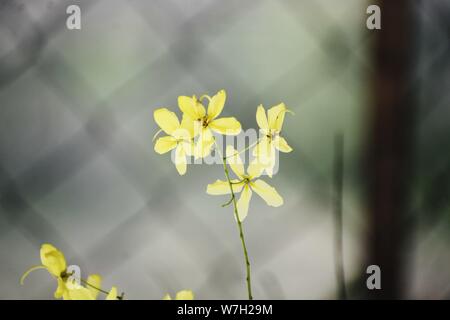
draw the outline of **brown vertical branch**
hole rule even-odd
[[[367,167],[369,228],[368,251],[368,265],[373,264],[380,266],[381,270],[381,290],[367,290],[368,298],[398,299],[403,296],[405,270],[404,266],[403,249],[408,233],[404,224],[407,211],[411,172],[411,147],[413,107],[409,90],[409,74],[411,66],[411,41],[413,29],[411,22],[411,9],[412,1],[406,0],[382,0],[378,1],[381,10],[381,30],[369,31],[375,33],[374,62],[374,71],[371,87],[372,98]]]

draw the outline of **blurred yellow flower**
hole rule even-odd
[[[67,279],[63,284],[65,287],[65,289],[62,296],[64,300],[95,300],[98,294],[98,290],[89,287],[84,287],[74,280]],[[93,277],[97,278],[101,276],[96,275],[92,275],[88,277],[88,281],[97,281],[91,278]]]
[[[102,279],[100,275],[96,274],[92,274],[91,276],[90,274],[86,280],[86,287],[89,291],[91,296],[94,300],[96,299],[100,291],[99,291],[102,285]]]
[[[66,261],[64,256],[62,252],[50,244],[42,244],[40,251],[40,256],[42,265],[34,266],[27,270],[20,279],[20,283],[22,284],[27,276],[33,271],[40,269],[46,269],[51,275],[57,279],[57,288],[54,293],[54,297],[58,299],[62,297],[67,290],[65,282],[68,278]]]
[[[186,157],[193,154],[194,125],[190,118],[184,116],[180,124],[178,118],[174,112],[172,112],[165,108],[161,108],[154,111],[154,118],[159,127],[168,135],[158,138],[155,144],[154,149],[157,153],[162,154],[166,153],[175,148],[175,165],[177,170],[180,175],[185,175],[187,168],[187,161]]]
[[[290,152],[293,150],[288,144],[284,138],[280,136],[286,112],[290,112],[286,107],[284,103],[281,103],[268,109],[267,113],[262,105],[258,106],[256,116],[257,123],[263,136],[253,150],[253,154],[256,158],[259,164],[263,166],[269,176],[272,177],[276,159],[276,154],[275,149],[285,153]]]
[[[190,290],[182,290],[178,292],[175,297],[175,300],[194,300],[194,295],[192,291]],[[163,300],[172,300],[171,296],[168,294],[166,294],[163,298]]]
[[[191,119],[194,122],[195,134],[200,136],[195,146],[195,150],[194,154],[197,158],[209,156],[211,148],[214,143],[213,131],[223,135],[236,135],[240,133],[241,129],[241,125],[235,117],[217,118],[221,113],[224,107],[226,99],[226,94],[225,90],[221,90],[216,94],[212,98],[206,95],[205,96],[209,101],[207,112],[201,102],[196,97],[180,96],[178,100],[179,107],[183,114]]]
[[[100,275],[95,274],[88,276],[86,281],[87,287],[80,285],[76,280],[71,278],[71,274],[67,273],[67,264],[63,253],[51,244],[42,244],[40,251],[40,256],[42,265],[32,267],[24,273],[19,282],[23,284],[24,280],[32,271],[40,269],[46,269],[52,276],[56,278],[58,286],[54,294],[55,299],[63,298],[65,300],[95,300],[101,290],[101,282],[102,280]]]
[[[114,286],[113,286],[106,297],[106,300],[118,300],[118,292],[116,287]]]
[[[248,165],[247,172],[245,174],[244,166],[238,152],[232,147],[232,146],[228,146],[226,151],[227,163],[231,168],[238,178],[231,181],[234,194],[241,192],[241,195],[237,203],[237,207],[239,215],[239,220],[242,221],[246,218],[248,211],[249,205],[252,195],[252,190],[256,192],[269,206],[277,207],[283,205],[283,199],[274,188],[261,179],[253,180],[259,177],[264,169],[260,164],[254,161]],[[213,195],[219,195],[230,194],[230,189],[228,181],[217,180],[217,181],[207,186],[207,193]]]
[[[91,292],[74,281],[68,281],[70,276],[67,272],[67,266],[64,254],[52,245],[50,244],[42,244],[40,251],[40,256],[42,265],[32,267],[24,273],[20,281],[22,285],[25,279],[32,271],[40,269],[46,269],[51,275],[57,279],[57,288],[53,296],[57,299],[62,298],[66,300],[93,299],[92,298]]]

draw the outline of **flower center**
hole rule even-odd
[[[64,280],[65,282],[69,277],[70,276],[72,275],[68,273],[67,274],[67,270],[65,270],[60,274],[60,278]]]
[[[270,141],[274,140],[279,133],[280,132],[275,131],[277,130],[271,129],[270,129],[268,133],[267,132],[266,136],[269,140]]]
[[[203,128],[207,128],[209,124],[208,118],[206,116],[202,119],[200,119]]]

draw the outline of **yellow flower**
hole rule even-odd
[[[177,171],[181,175],[185,175],[187,168],[187,161],[186,157],[192,155],[193,151],[194,125],[192,121],[188,118],[184,116],[180,123],[175,113],[165,108],[161,108],[154,111],[154,119],[159,126],[167,135],[160,138],[159,137],[155,144],[154,149],[158,154],[163,154],[175,149],[175,163]]]
[[[211,148],[214,143],[213,131],[223,135],[236,135],[240,133],[241,129],[241,125],[235,117],[217,118],[221,113],[224,107],[226,99],[226,94],[225,90],[220,90],[214,97],[204,96],[209,99],[209,102],[207,112],[200,101],[194,95],[193,97],[181,96],[178,99],[179,109],[194,122],[195,134],[200,136],[196,144],[194,153],[197,158],[209,156]]]
[[[175,300],[194,300],[194,295],[192,291],[190,290],[182,290],[177,293],[175,297]],[[163,300],[172,300],[171,296],[168,294],[166,294],[163,298]]]
[[[263,167],[254,161],[247,167],[247,173],[245,173],[242,161],[237,151],[232,146],[228,146],[226,152],[227,158],[227,162],[238,178],[238,179],[231,180],[232,184],[233,192],[237,193],[241,192],[241,195],[237,203],[237,205],[239,216],[239,220],[242,221],[246,218],[252,194],[252,190],[256,192],[269,206],[277,207],[283,205],[283,199],[274,188],[261,179],[254,180],[262,175]],[[217,181],[207,186],[207,193],[213,195],[220,195],[229,194],[230,190],[228,181],[217,180]]]
[[[102,279],[100,275],[96,274],[92,274],[91,276],[90,274],[86,280],[86,287],[89,291],[92,298],[95,300],[100,292],[99,289],[101,289],[102,283]]]
[[[288,144],[284,138],[280,136],[284,120],[285,113],[290,112],[286,107],[284,103],[281,103],[267,110],[267,116],[264,108],[261,104],[257,109],[256,118],[260,131],[263,136],[253,150],[253,154],[256,158],[259,164],[263,166],[269,176],[272,177],[276,159],[276,154],[275,149],[276,149],[282,152],[291,152],[293,149]]]
[[[52,245],[50,244],[42,244],[40,251],[40,256],[42,265],[32,267],[24,273],[20,281],[23,285],[24,280],[32,271],[40,269],[46,269],[52,276],[56,278],[58,286],[54,294],[55,299],[63,298],[65,300],[95,300],[97,297],[101,287],[101,282],[102,280],[100,275],[95,274],[88,276],[86,281],[87,287],[82,286],[74,279],[72,279],[67,271],[67,264],[63,253]]]
[[[86,298],[87,299],[91,297],[89,290],[73,282],[67,282],[70,276],[67,272],[67,266],[64,254],[52,245],[50,244],[42,244],[40,251],[40,256],[42,265],[32,267],[24,273],[20,281],[22,285],[25,279],[32,271],[40,269],[46,269],[57,281],[57,288],[53,296],[58,299],[60,298],[69,299],[80,297]]]
[[[33,271],[40,269],[46,269],[51,275],[57,279],[57,283],[58,285],[54,295],[55,298],[61,298],[67,290],[65,282],[68,278],[66,261],[63,253],[50,244],[42,244],[40,251],[40,256],[42,265],[34,266],[25,272],[21,278],[20,283],[22,284],[27,276]]]

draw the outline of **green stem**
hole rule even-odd
[[[226,157],[223,157],[223,165],[225,176],[228,182],[230,188],[231,196],[231,200],[233,204],[234,210],[234,214],[236,219],[240,237],[244,255],[245,259],[246,269],[246,279],[248,295],[248,300],[253,300],[251,284],[251,280],[250,263],[244,235],[242,224],[239,218],[239,214],[238,212],[236,198],[233,189],[231,180],[229,176],[229,172],[226,163]]]
[[[81,282],[87,286],[88,286],[98,291],[107,295],[110,293],[106,291],[93,285],[89,283],[85,280],[84,279],[80,279]]]
[[[251,284],[251,280],[250,263],[245,241],[242,224],[240,220],[238,211],[237,206],[236,198],[233,190],[231,181],[229,175],[228,169],[224,158],[223,164],[225,175],[229,184],[230,189],[234,208],[234,212],[238,227],[242,246],[244,254],[246,266],[246,277],[248,296],[249,300],[253,300]]]
[[[255,146],[259,143],[260,140],[258,139],[253,143],[251,144],[247,147],[240,151],[235,152],[234,154],[230,155],[224,157],[225,160],[231,157],[233,157],[237,155],[239,155],[244,152]]]
[[[91,284],[85,280],[84,279],[80,279],[81,282],[87,286],[88,286],[104,294],[108,295],[110,293],[106,291]],[[122,295],[115,297],[119,300],[122,300],[123,298],[123,292]]]
[[[225,207],[231,204],[233,200],[233,197],[231,197],[230,200],[223,204],[222,203],[222,207]]]

